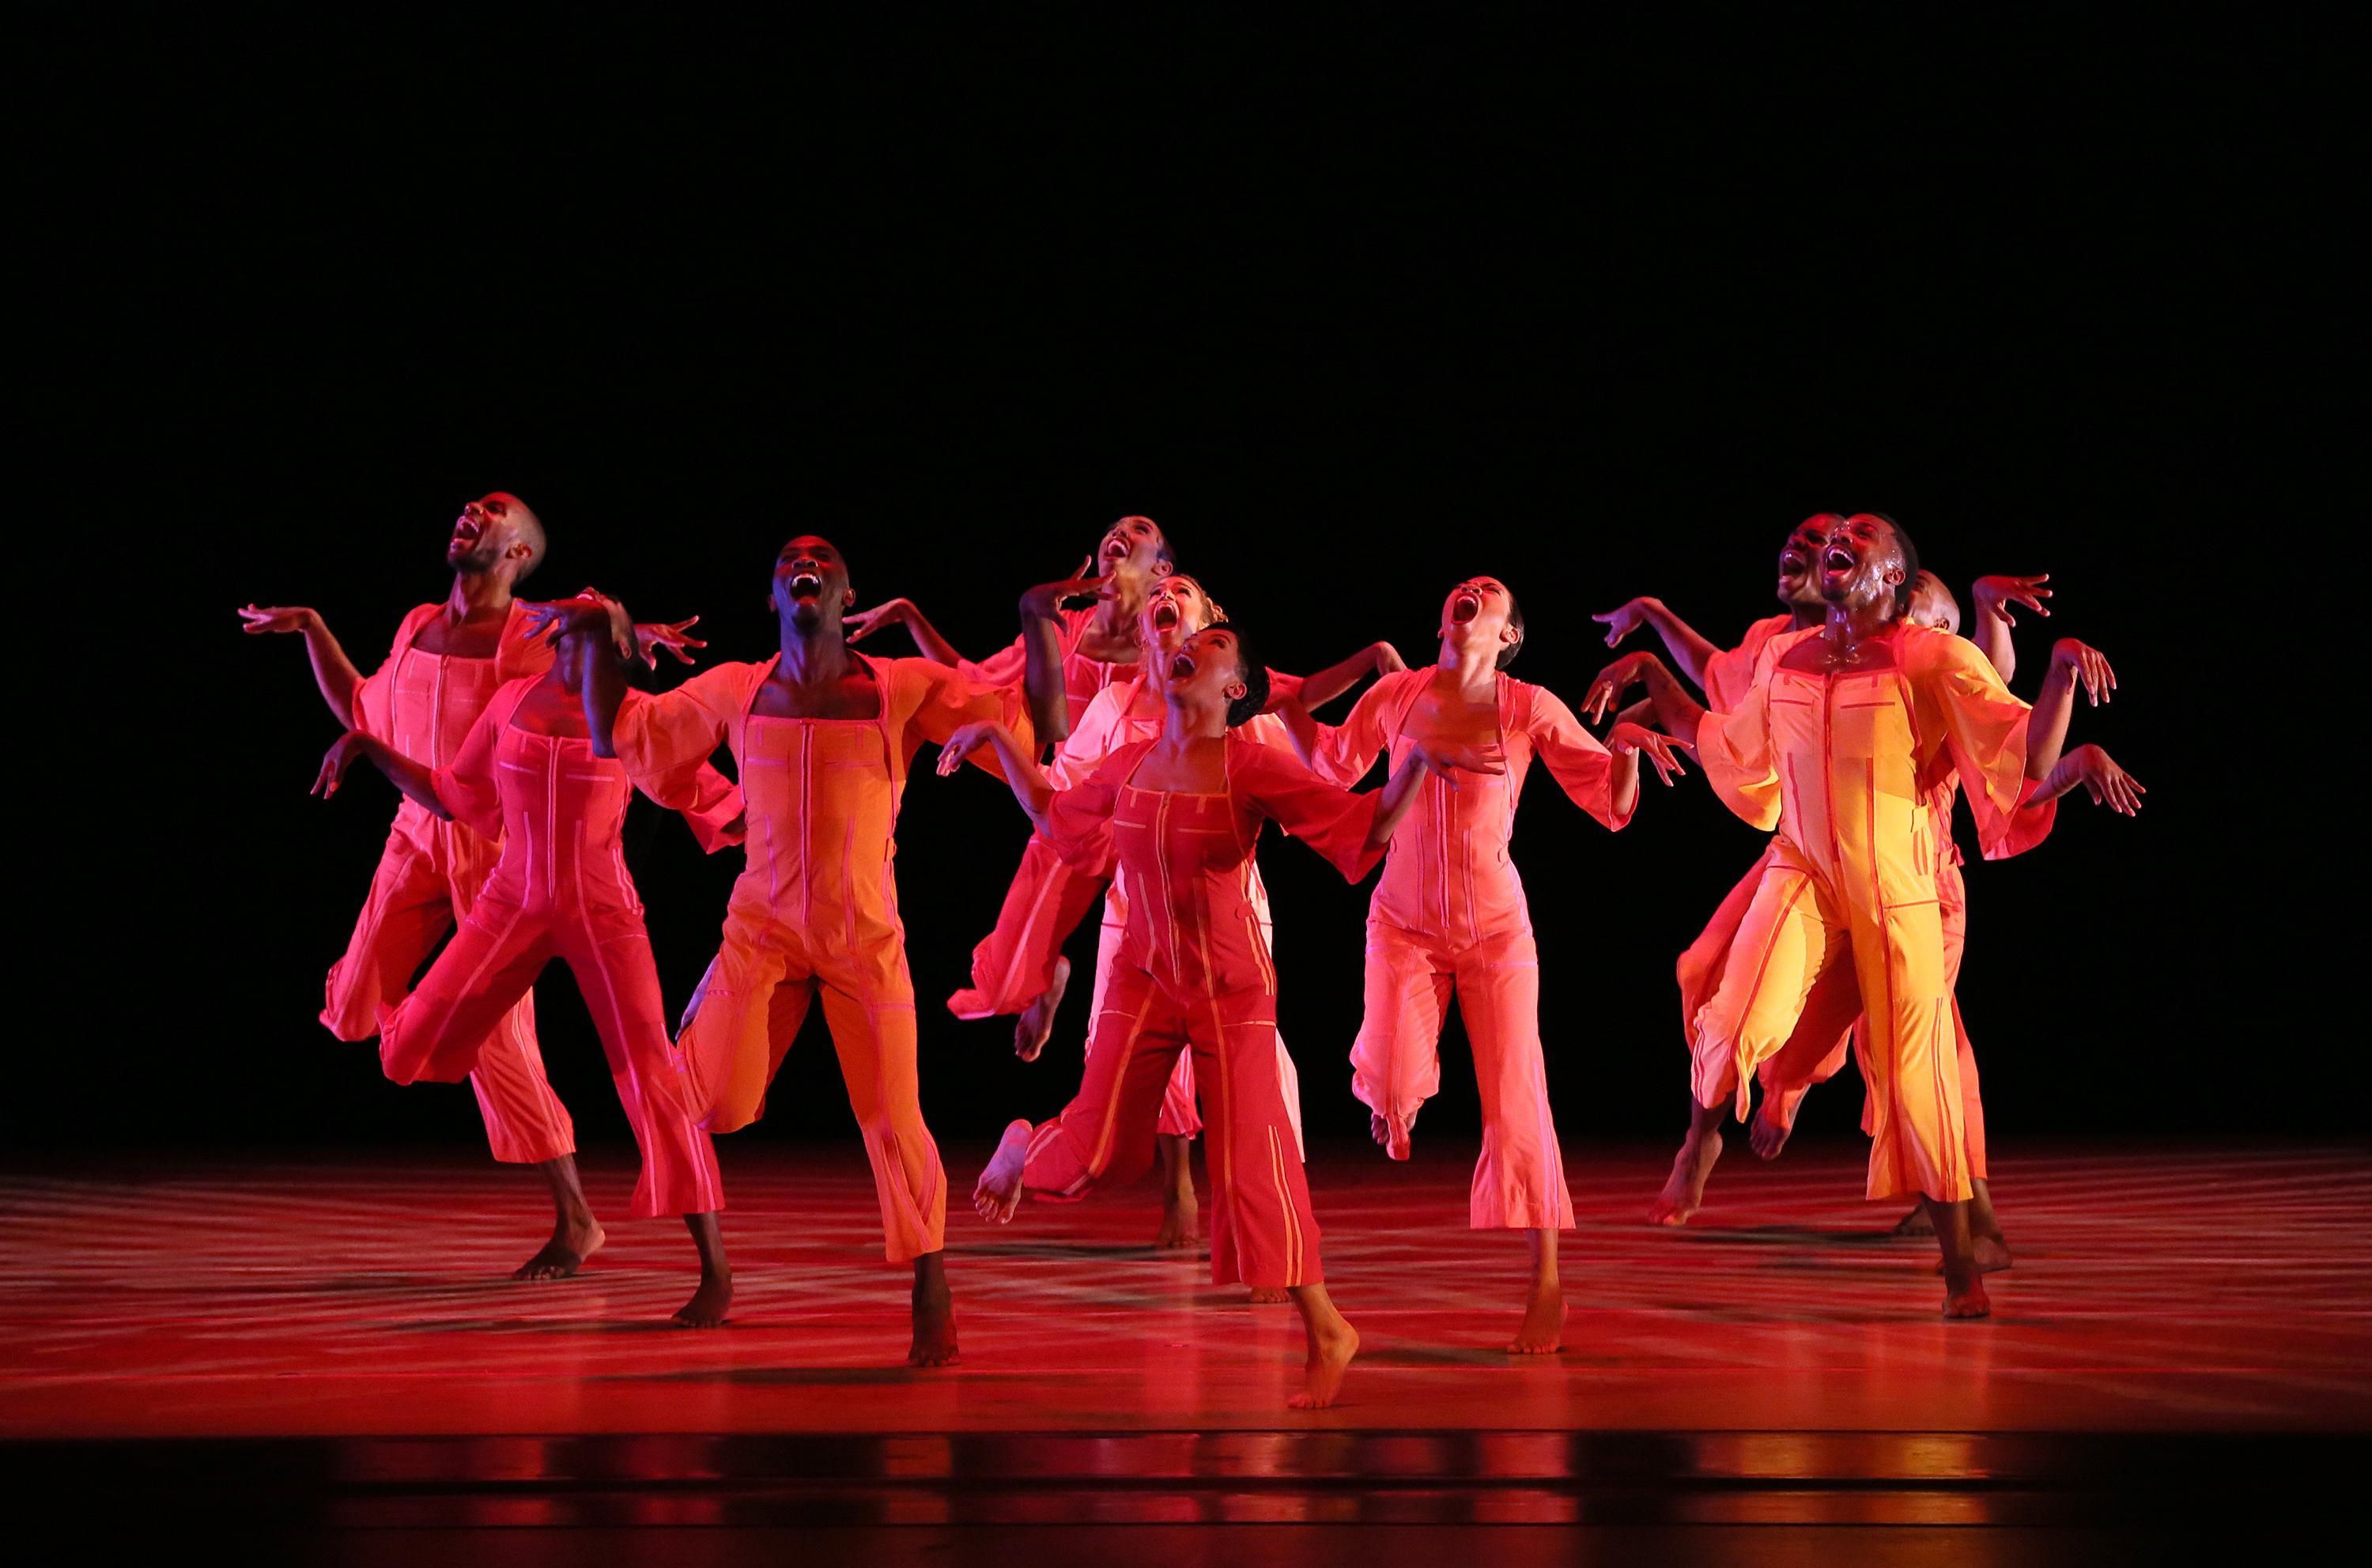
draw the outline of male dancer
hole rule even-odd
[[[1533,1265],[1523,1321],[1507,1348],[1513,1353],[1552,1353],[1561,1349],[1565,1310],[1557,1267],[1558,1232],[1575,1223],[1549,1102],[1538,1022],[1539,959],[1521,881],[1508,855],[1515,809],[1530,761],[1537,756],[1574,802],[1611,830],[1625,826],[1637,802],[1639,753],[1646,752],[1668,784],[1680,765],[1669,740],[1633,723],[1619,724],[1602,746],[1552,693],[1504,673],[1523,645],[1524,620],[1512,592],[1487,575],[1456,585],[1441,609],[1436,665],[1386,677],[1368,689],[1339,729],[1312,726],[1289,703],[1285,712],[1317,773],[1340,784],[1354,784],[1386,749],[1397,763],[1424,747],[1469,746],[1504,760],[1505,772],[1490,780],[1428,783],[1406,825],[1394,836],[1367,923],[1364,1021],[1352,1051],[1355,1094],[1371,1109],[1374,1138],[1395,1159],[1408,1158],[1413,1119],[1439,1086],[1438,1035],[1452,990],[1458,994],[1471,1044],[1484,1128],[1469,1203],[1471,1227],[1525,1231]]]
[[[766,1089],[813,1001],[820,996],[876,1181],[890,1261],[913,1263],[912,1366],[939,1366],[959,1361],[955,1315],[944,1264],[945,1176],[918,1100],[914,1006],[893,877],[894,829],[912,756],[924,739],[943,739],[969,722],[1001,716],[1029,733],[1017,696],[975,687],[951,669],[925,659],[872,659],[847,647],[842,617],[855,600],[843,555],[826,539],[802,534],[780,550],[771,588],[779,625],[779,654],[761,663],[721,664],[657,696],[629,692],[611,714],[596,712],[596,733],[613,722],[617,753],[665,804],[677,805],[689,774],[719,747],[730,747],[747,804],[746,866],[730,897],[720,947],[680,1040],[712,1132],[733,1132],[762,1115]]]
[[[1743,703],[1730,714],[1707,714],[1657,663],[1647,672],[1649,695],[1666,729],[1697,734],[1700,758],[1723,801],[1751,823],[1781,830],[1740,933],[1741,948],[1757,961],[1728,966],[1714,1001],[1694,1021],[1700,1115],[1746,1097],[1746,1080],[1795,1033],[1810,992],[1826,971],[1850,962],[1868,1002],[1864,1062],[1875,1111],[1868,1198],[1916,1191],[1927,1207],[1941,1246],[1948,1318],[1982,1318],[1990,1312],[1969,1235],[1971,1186],[1956,1051],[1944,1041],[1950,1013],[1934,867],[1939,855],[1929,796],[1948,772],[1959,775],[1988,853],[2002,853],[2021,828],[2018,807],[2058,762],[2072,700],[2029,708],[2007,692],[1988,662],[1963,641],[1902,623],[1918,563],[1906,534],[1884,517],[1860,513],[1832,527],[1818,560],[1827,617],[1821,628],[1772,638]]]
[[[1084,864],[1114,854],[1129,901],[1128,924],[1078,1096],[1060,1116],[1036,1129],[1013,1121],[976,1188],[975,1207],[994,1223],[1008,1223],[1025,1189],[1064,1199],[1134,1178],[1152,1160],[1154,1112],[1180,1049],[1192,1049],[1208,1103],[1207,1161],[1213,1188],[1213,1281],[1286,1289],[1303,1317],[1308,1358],[1296,1409],[1330,1405],[1359,1341],[1324,1290],[1316,1223],[1276,1065],[1274,969],[1250,907],[1243,868],[1266,821],[1273,819],[1355,881],[1372,866],[1429,766],[1496,767],[1470,749],[1418,749],[1381,791],[1361,796],[1324,783],[1291,759],[1234,733],[1265,706],[1267,674],[1233,628],[1219,624],[1190,638],[1161,676],[1167,712],[1161,735],[1113,751],[1085,784],[1056,792],[1038,771],[1026,745],[995,723],[967,726],[949,738],[938,766],[950,772],[973,746],[994,745],[1018,802],[1062,854]]]
[[[314,792],[329,798],[355,757],[369,759],[424,811],[440,820],[466,819],[485,842],[501,842],[501,855],[456,934],[413,992],[380,1020],[382,1066],[393,1082],[458,1081],[472,1072],[494,1024],[516,1005],[554,955],[566,958],[588,1004],[644,1161],[631,1212],[635,1218],[683,1214],[703,1263],[700,1287],[673,1320],[690,1328],[722,1324],[733,1292],[718,1220],[722,1190],[709,1135],[699,1126],[666,1025],[657,976],[634,883],[625,872],[619,834],[633,787],[607,738],[588,728],[589,688],[623,685],[617,664],[634,644],[623,607],[589,593],[529,622],[561,636],[560,656],[541,678],[509,680],[494,694],[448,767],[429,769],[363,730],[351,730],[327,753]],[[579,1255],[597,1250],[605,1237],[596,1224]]]
[[[514,494],[495,491],[462,507],[444,552],[453,579],[443,603],[418,606],[402,620],[387,659],[367,679],[359,673],[317,611],[303,607],[242,607],[243,632],[303,634],[320,695],[343,728],[362,731],[432,768],[448,765],[495,691],[511,679],[541,675],[552,664],[552,650],[530,634],[515,588],[542,562],[546,534],[538,516]],[[466,915],[500,854],[496,842],[407,798],[399,808],[345,954],[329,972],[321,1022],[341,1040],[368,1040],[457,919]],[[556,1214],[552,1239],[512,1275],[517,1279],[556,1279],[576,1272],[599,1235],[574,1164],[573,1123],[544,1075],[529,993],[494,1023],[470,1078],[496,1161],[536,1165],[548,1184]],[[648,648],[664,645],[687,663],[684,648],[704,645],[687,634],[688,621],[636,629]],[[693,826],[712,851],[727,830],[725,823],[694,818]],[[720,788],[703,797],[713,806],[727,798]]]

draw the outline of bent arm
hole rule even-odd
[[[1981,603],[1969,636],[2006,684],[2014,678],[2016,668],[2016,652],[2010,626],[2006,619],[1987,612]]]
[[[1696,737],[1707,710],[1686,691],[1669,668],[1661,661],[1651,657],[1641,666],[1640,676],[1658,726],[1667,734],[1685,739]]]
[[[1643,617],[1654,628],[1671,656],[1692,683],[1703,689],[1706,662],[1721,650],[1666,607],[1660,599],[1645,598],[1635,601]]]
[[[2076,670],[2054,659],[2037,700],[2029,714],[2025,734],[2026,756],[2023,775],[2029,781],[2041,781],[2050,774],[2060,761],[2073,712],[2077,681]]]
[[[1380,850],[1388,845],[1397,826],[1414,804],[1417,790],[1431,768],[1422,752],[1413,749],[1384,784],[1366,840],[1368,849]]]
[[[355,753],[375,764],[405,796],[441,819],[451,820],[455,813],[438,795],[434,771],[398,751],[385,742],[360,731],[352,734]]]
[[[304,631],[306,648],[319,691],[328,707],[343,725],[353,728],[355,694],[363,679],[319,613],[308,613]]]
[[[1321,706],[1347,691],[1359,679],[1372,672],[1380,672],[1389,650],[1387,645],[1378,642],[1305,678],[1297,692],[1297,701],[1305,709]]]

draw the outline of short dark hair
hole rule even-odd
[[[1895,587],[1898,615],[1908,614],[1916,591],[1917,580],[1922,568],[1918,551],[1910,535],[1890,514],[1872,513],[1891,529],[1903,558],[1905,572],[1904,580]]]
[[[1502,648],[1494,660],[1494,669],[1504,671],[1510,666],[1521,650],[1526,631],[1524,615],[1512,589],[1506,589],[1503,582],[1502,587],[1507,594],[1508,603],[1507,623],[1518,633],[1517,641]]]
[[[1248,723],[1267,708],[1271,691],[1271,679],[1268,669],[1241,629],[1227,621],[1216,621],[1203,630],[1227,630],[1234,640],[1239,677],[1246,687],[1245,695],[1229,702],[1226,722],[1230,728]]]

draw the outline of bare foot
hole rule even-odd
[[[1371,1137],[1392,1159],[1404,1161],[1410,1158],[1414,1119],[1413,1114],[1404,1122],[1398,1121],[1380,1113],[1371,1112]]]
[[[1935,1234],[1934,1226],[1923,1205],[1915,1205],[1893,1228],[1890,1235],[1901,1237],[1932,1237]]]
[[[1289,1293],[1282,1287],[1251,1287],[1249,1294],[1249,1302],[1253,1305],[1274,1305],[1285,1304],[1290,1300]]]
[[[975,1211],[984,1219],[998,1225],[1011,1222],[1021,1192],[1023,1171],[1032,1128],[1028,1121],[1017,1120],[1006,1126],[994,1154],[977,1183],[974,1197]]]
[[[1560,1284],[1552,1282],[1533,1284],[1523,1322],[1515,1339],[1506,1347],[1509,1353],[1519,1354],[1550,1354],[1561,1351],[1566,1310]]]
[[[1668,1182],[1650,1210],[1649,1221],[1657,1225],[1684,1226],[1702,1206],[1705,1184],[1722,1151],[1723,1142],[1718,1132],[1708,1132],[1703,1138],[1687,1139],[1676,1156]]]
[[[1965,1290],[1955,1292],[1948,1290],[1942,1315],[1948,1319],[1969,1319],[1988,1318],[1990,1314],[1990,1302],[1981,1282],[1971,1280]]]
[[[725,1322],[733,1293],[730,1273],[720,1276],[704,1273],[698,1288],[689,1302],[673,1315],[672,1320],[680,1326],[699,1329],[719,1327]]]
[[[2005,1240],[1997,1236],[1978,1236],[1971,1238],[1971,1251],[1976,1272],[1981,1274],[2001,1272],[2011,1268],[2013,1260]],[[1940,1275],[1947,1272],[1940,1262],[1935,1272]]]
[[[607,1237],[599,1223],[588,1214],[557,1217],[552,1240],[510,1276],[515,1280],[546,1280],[564,1278],[575,1274],[586,1260],[601,1248]]]
[[[934,1252],[916,1258],[912,1300],[913,1336],[906,1364],[919,1368],[959,1365],[955,1313],[944,1267],[944,1252]]]
[[[1031,1002],[1017,1017],[1014,1036],[1016,1055],[1024,1062],[1035,1062],[1050,1038],[1058,1008],[1067,987],[1072,967],[1067,958],[1058,957],[1053,967],[1052,984],[1048,990]]]
[[[1199,1207],[1197,1199],[1191,1187],[1184,1190],[1170,1189],[1165,1191],[1162,1223],[1155,1245],[1160,1250],[1191,1249],[1196,1246],[1199,1233]]]
[[[1773,1160],[1780,1156],[1791,1134],[1792,1127],[1776,1125],[1766,1114],[1768,1104],[1760,1107],[1750,1126],[1750,1143],[1753,1152],[1764,1161]]]
[[[1338,1394],[1345,1374],[1357,1351],[1361,1340],[1355,1330],[1330,1306],[1324,1317],[1332,1320],[1308,1324],[1304,1388],[1287,1400],[1290,1408],[1304,1410],[1324,1409],[1331,1405]]]

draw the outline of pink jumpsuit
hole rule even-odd
[[[1439,1085],[1438,1035],[1453,988],[1459,997],[1473,1054],[1483,1120],[1482,1145],[1470,1192],[1470,1225],[1474,1228],[1570,1228],[1575,1221],[1549,1100],[1538,1023],[1539,960],[1521,880],[1509,856],[1516,806],[1531,761],[1536,755],[1576,805],[1613,830],[1629,820],[1612,803],[1611,757],[1554,694],[1501,673],[1495,682],[1503,775],[1460,775],[1454,790],[1434,776],[1422,781],[1416,804],[1395,830],[1367,923],[1364,1022],[1352,1051],[1355,1094],[1395,1130],[1394,1152],[1404,1151],[1409,1123]],[[1430,666],[1388,675],[1368,689],[1341,728],[1321,732],[1318,772],[1337,783],[1355,783],[1387,748],[1396,768],[1410,749],[1404,726],[1436,673]]]
[[[710,1140],[697,1121],[685,1073],[668,1035],[660,989],[638,897],[622,859],[620,832],[633,787],[620,761],[595,757],[588,739],[532,733],[511,724],[517,708],[537,680],[507,682],[486,706],[450,763],[435,773],[438,799],[489,842],[499,835],[503,851],[461,925],[413,993],[382,1016],[379,1025],[383,1070],[396,1083],[458,1081],[476,1069],[494,1024],[528,994],[537,975],[555,955],[568,962],[599,1029],[615,1086],[644,1159],[631,1211],[638,1218],[720,1210],[721,1186]]]
[[[1110,865],[1070,867],[1033,831],[991,933],[974,947],[971,985],[949,995],[946,1005],[958,1018],[973,1019],[1022,1012],[1052,986],[1054,963],[1065,940],[1097,902],[1110,874]],[[1091,608],[1061,611],[1061,658],[1070,726],[1077,728],[1095,696],[1115,680],[1139,673],[1141,664],[1095,660],[1078,651],[1097,612]],[[1019,691],[1026,667],[1026,642],[1018,639],[983,661],[960,661],[956,669],[975,684]]]
[[[1945,1202],[1970,1198],[1971,1176],[1957,1046],[1943,1039],[1952,1017],[1937,886],[1944,848],[1932,804],[1936,789],[1955,774],[1966,787],[1988,854],[2006,853],[2031,788],[2023,778],[2027,712],[1971,644],[1946,634],[1904,625],[1886,639],[1893,664],[1824,674],[1785,668],[1781,660],[1819,629],[1772,638],[1759,658],[1754,684],[1734,713],[1709,713],[1698,730],[1698,754],[1716,792],[1745,819],[1780,831],[1715,998],[1694,1018],[1697,1102],[1708,1108],[1747,1095],[1743,1080],[1796,1036],[1808,996],[1840,967],[1852,969],[1866,1006],[1864,1064],[1871,1097],[1873,1150],[1866,1195],[1874,1200],[1913,1191]]]
[[[746,865],[733,890],[705,998],[680,1041],[712,1132],[733,1132],[762,1116],[768,1086],[819,995],[876,1182],[890,1261],[902,1262],[943,1247],[946,1191],[940,1158],[919,1106],[915,1016],[894,877],[894,827],[912,758],[925,739],[942,741],[966,722],[1001,719],[1029,744],[1029,726],[1016,694],[976,688],[949,668],[925,660],[861,658],[879,686],[879,714],[861,720],[767,717],[750,711],[780,656],[757,664],[721,664],[659,695],[628,694],[615,726],[619,754],[665,804],[680,806],[692,772],[723,744],[732,750],[747,807]]]
[[[1281,1288],[1322,1282],[1320,1237],[1276,1064],[1274,969],[1242,875],[1264,821],[1273,819],[1355,881],[1378,858],[1366,844],[1378,800],[1328,784],[1290,758],[1231,731],[1227,743],[1227,792],[1205,795],[1138,789],[1128,782],[1154,741],[1137,742],[1111,753],[1088,782],[1054,796],[1048,834],[1057,851],[1081,864],[1115,853],[1130,912],[1078,1095],[1060,1116],[1037,1127],[1029,1143],[1023,1185],[1040,1196],[1069,1200],[1140,1176],[1153,1160],[1155,1112],[1180,1050],[1192,1050],[1207,1107],[1207,1160],[1213,1192],[1213,1282]]]
[[[400,805],[364,907],[343,958],[329,971],[321,1021],[340,1040],[365,1040],[378,1030],[380,1016],[404,1000],[415,975],[459,918],[466,917],[500,856],[499,843],[461,820],[443,820],[406,797]],[[419,605],[403,619],[386,661],[358,687],[354,699],[354,726],[409,758],[436,769],[450,765],[497,690],[511,679],[540,677],[552,662],[549,645],[526,634],[524,603],[515,602],[494,656],[472,658],[418,652],[413,645],[444,610],[440,605]],[[514,1163],[541,1163],[575,1151],[572,1120],[548,1083],[536,1038],[531,991],[519,993],[509,1008],[492,1019],[471,1076],[494,1159]]]

